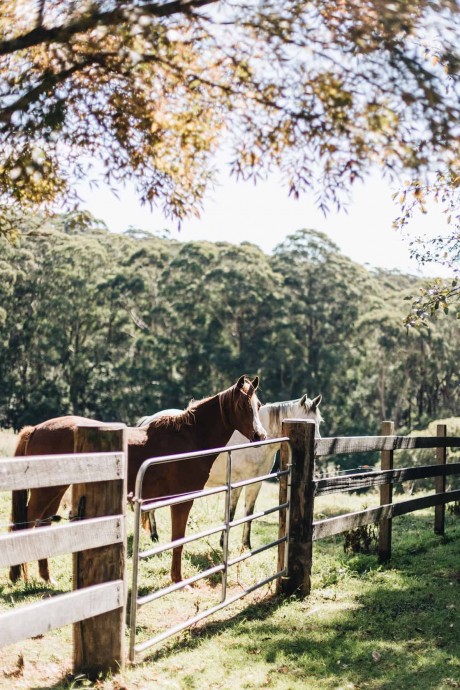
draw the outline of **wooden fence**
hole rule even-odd
[[[73,484],[72,512],[75,516],[84,499],[85,508],[84,519],[62,526],[20,530],[0,536],[0,568],[67,553],[73,553],[73,591],[0,614],[0,647],[70,624],[74,626],[74,672],[87,674],[90,678],[123,668],[125,660],[126,569],[126,435],[124,425],[104,425],[99,427],[79,427],[75,432],[74,455],[28,456],[0,460],[0,491],[6,491]],[[446,436],[446,426],[438,425],[438,437],[395,437],[392,422],[383,422],[381,437],[371,437],[314,439],[315,424],[307,420],[284,420],[283,435],[290,444],[282,443],[281,470],[292,460],[289,487],[286,480],[280,481],[280,506],[286,504],[290,493],[289,511],[284,507],[280,514],[279,572],[287,565],[287,573],[278,580],[278,591],[287,595],[297,592],[306,596],[310,591],[314,540],[379,522],[379,556],[383,561],[391,556],[391,529],[393,517],[431,506],[435,507],[434,530],[441,535],[444,530],[445,504],[460,499],[460,490],[446,491],[446,476],[460,474],[460,463],[446,463],[446,448],[460,446],[460,438]],[[319,521],[314,520],[314,501],[317,496],[373,486],[380,486],[380,506]],[[345,453],[380,450],[382,470],[328,478],[314,478],[315,458]],[[435,478],[435,494],[392,503],[392,487],[394,483],[429,477]],[[393,454],[396,449],[436,448],[437,464],[397,469],[393,469]],[[288,540],[283,539],[288,527]]]
[[[438,425],[436,437],[395,436],[393,422],[382,422],[382,436],[370,437],[343,437],[319,439],[314,438],[315,427],[313,422],[302,420],[284,420],[283,425],[283,436],[289,436],[292,455],[292,474],[290,524],[290,537],[286,548],[284,543],[279,546],[279,562],[284,563],[287,549],[288,575],[279,580],[278,591],[286,594],[299,593],[307,596],[310,591],[314,541],[366,525],[379,523],[379,560],[384,561],[391,557],[392,518],[431,506],[435,506],[434,530],[438,535],[444,532],[445,505],[449,502],[460,500],[460,490],[446,491],[446,476],[460,474],[460,463],[446,463],[446,448],[451,447],[460,447],[460,438],[446,436],[446,425]],[[315,498],[323,495],[376,486],[380,486],[380,506],[348,514],[317,521],[313,519]],[[381,470],[336,477],[314,479],[315,458],[346,453],[359,453],[369,451],[381,451]],[[435,478],[435,494],[392,503],[392,487],[395,483],[429,477]],[[436,448],[436,464],[393,469],[393,455],[396,449]],[[289,456],[284,444],[281,451],[281,468],[285,468]],[[286,493],[287,487],[281,486],[280,490]],[[285,529],[281,520],[280,531]]]
[[[73,623],[74,671],[95,678],[98,674],[123,667],[125,656],[125,619],[126,597],[125,566],[126,453],[124,425],[109,424],[97,427],[78,427],[74,437],[75,455],[30,456],[0,459],[0,491],[9,491],[72,484],[72,514],[77,515],[78,507],[84,505],[84,520],[75,520],[66,525],[40,527],[36,529],[23,529],[0,536],[0,567],[8,567],[16,564],[69,553],[73,553],[73,591],[0,614],[0,647],[47,632],[52,629]]]

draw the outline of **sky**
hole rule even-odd
[[[131,227],[154,231],[169,229],[170,237],[184,241],[196,240],[227,241],[237,244],[247,240],[256,244],[266,253],[270,253],[276,245],[298,229],[309,228],[325,232],[339,247],[342,252],[356,262],[366,266],[399,270],[421,276],[446,275],[442,268],[422,268],[410,257],[409,240],[399,231],[392,228],[392,223],[399,213],[398,205],[392,200],[392,194],[397,190],[375,174],[365,182],[356,186],[347,211],[332,212],[325,217],[315,206],[313,200],[305,194],[297,200],[290,198],[275,176],[264,182],[239,182],[222,174],[219,186],[207,195],[200,218],[184,221],[179,232],[173,222],[164,218],[159,210],[152,210],[140,204],[132,188],[119,188],[117,197],[107,188],[102,186],[92,190],[84,186],[79,189],[84,205],[94,216],[104,220],[110,231],[121,232]],[[447,225],[439,208],[434,203],[426,215],[418,214],[409,227],[411,236],[441,234],[446,231]]]

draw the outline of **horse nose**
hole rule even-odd
[[[254,442],[266,440],[267,439],[267,435],[264,433],[262,433],[254,432],[253,437],[253,439],[252,439]]]

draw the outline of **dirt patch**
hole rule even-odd
[[[72,660],[72,651],[70,641],[65,642],[51,634],[34,639],[24,641],[0,650],[0,690],[19,690],[32,687],[36,690],[52,688],[64,680],[71,670]]]

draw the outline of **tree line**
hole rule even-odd
[[[260,398],[267,403],[323,393],[324,434],[378,434],[381,419],[394,419],[400,434],[424,425],[431,419],[456,415],[460,396],[459,376],[460,336],[456,320],[450,315],[432,324],[431,330],[404,329],[404,294],[411,295],[421,284],[416,277],[386,270],[369,270],[348,259],[323,233],[303,228],[290,236],[269,255],[251,243],[180,242],[133,230],[123,234],[109,233],[103,224],[89,217],[67,214],[46,221],[39,233],[22,232],[15,244],[0,237],[0,426],[17,428],[69,413],[132,424],[139,417],[169,407],[185,407],[191,398],[200,399],[229,386],[242,373],[261,376]]]

